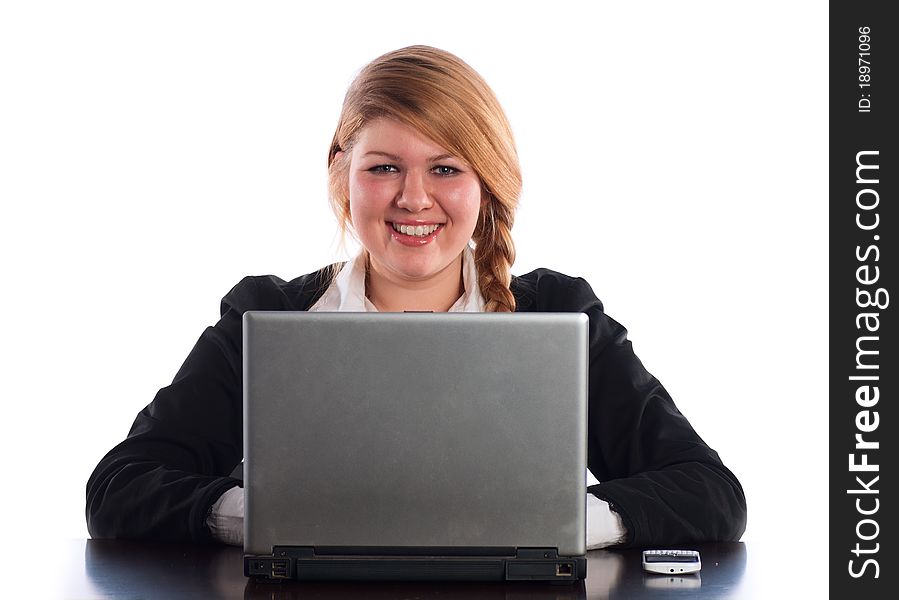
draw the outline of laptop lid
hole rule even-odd
[[[277,547],[353,548],[353,554],[421,548],[455,549],[464,554],[490,553],[497,548],[555,548],[560,556],[579,556],[585,553],[587,317],[579,313],[327,313],[250,311],[244,314],[244,419],[245,553],[269,556]]]

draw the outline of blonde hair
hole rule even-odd
[[[521,189],[521,172],[511,129],[497,98],[482,77],[461,59],[446,51],[418,44],[390,52],[376,59],[363,68],[348,89],[328,157],[330,202],[339,223],[341,234],[349,230],[351,221],[348,182],[349,154],[362,128],[377,118],[390,118],[409,126],[471,165],[482,183],[482,204],[472,239],[475,243],[474,257],[478,273],[478,285],[489,312],[511,312],[515,310],[515,299],[509,287],[515,254],[511,231]]]

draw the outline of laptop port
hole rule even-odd
[[[556,564],[556,576],[563,577],[569,577],[573,575],[573,564],[569,563]]]
[[[273,560],[271,566],[271,578],[287,578],[289,574],[289,560]]]

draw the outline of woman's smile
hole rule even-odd
[[[438,223],[432,223],[410,222],[393,222],[388,224],[392,231],[393,238],[400,243],[409,246],[421,246],[433,242],[441,231],[442,224]]]

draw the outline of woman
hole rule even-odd
[[[101,460],[87,485],[87,519],[91,536],[242,543],[243,497],[239,480],[229,476],[242,459],[241,315],[247,310],[456,311],[579,311],[590,319],[588,467],[602,483],[589,488],[587,503],[588,549],[612,545],[659,546],[714,540],[738,540],[745,527],[745,498],[739,482],[689,425],[659,382],[647,372],[632,351],[624,328],[606,315],[587,282],[542,268],[517,278],[509,273],[515,254],[510,232],[522,182],[510,126],[492,91],[472,68],[448,52],[416,45],[383,55],[361,71],[348,91],[328,158],[330,197],[342,231],[352,230],[364,249],[354,260],[285,282],[273,276],[244,278],[222,301],[222,319],[202,335],[171,385],[160,390],[152,403],[139,413],[128,437]]]

